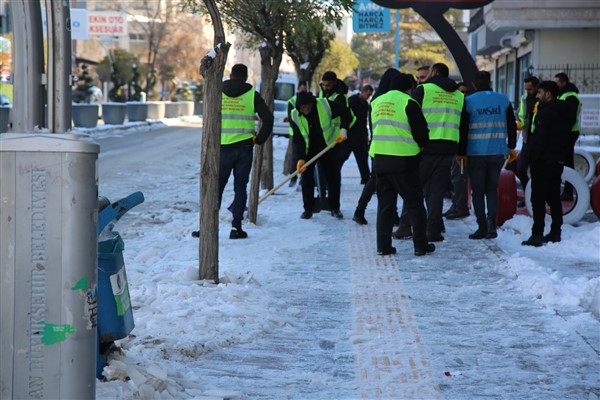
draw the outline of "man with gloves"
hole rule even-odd
[[[498,182],[505,158],[508,153],[509,161],[513,161],[516,157],[516,123],[514,113],[510,101],[506,95],[493,92],[491,88],[491,77],[488,71],[477,71],[473,83],[476,92],[466,97],[465,103],[466,113],[461,122],[460,130],[461,138],[457,159],[461,163],[466,161],[471,184],[473,208],[477,219],[478,229],[473,233],[469,235],[469,239],[489,239],[497,237],[496,226],[496,218],[498,207]]]
[[[299,160],[297,164],[297,171],[302,174],[302,190],[304,210],[301,216],[302,219],[309,219],[313,216],[314,198],[314,164],[305,168],[305,163],[331,144],[343,142],[347,137],[347,132],[352,118],[350,113],[346,107],[341,106],[336,102],[323,98],[315,98],[311,92],[304,92],[297,95],[296,108],[292,110],[290,124],[293,131],[293,142],[295,159]],[[324,170],[329,190],[328,198],[331,215],[339,219],[343,218],[340,208],[340,198],[341,176],[337,148],[335,147],[320,157],[320,164]],[[340,121],[340,129],[336,128],[334,121],[338,117]]]

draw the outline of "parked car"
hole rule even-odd
[[[287,102],[280,100],[274,100],[274,116],[273,135],[280,136],[289,137],[289,124],[287,110]],[[256,124],[257,133],[260,127],[258,117],[254,117],[257,119]]]
[[[287,107],[287,102],[280,100],[274,100],[274,116],[273,135],[282,136],[288,137],[290,127],[288,118]]]

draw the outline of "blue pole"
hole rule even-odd
[[[400,36],[400,11],[398,8],[396,11],[396,17],[395,21],[396,25],[395,48],[395,68],[399,70],[399,58]]]

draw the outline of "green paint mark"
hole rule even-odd
[[[61,325],[49,324],[45,324],[43,333],[42,342],[45,345],[49,345],[64,341],[66,340],[67,332],[72,334],[76,333],[76,328],[72,326],[67,324]]]
[[[72,290],[78,290],[87,291],[88,287],[88,277],[86,276],[77,282],[71,289]]]

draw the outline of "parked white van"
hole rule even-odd
[[[287,101],[293,96],[295,95],[298,87],[298,80],[296,74],[284,73],[280,73],[275,84],[275,92],[274,99],[277,100]],[[261,76],[259,76],[256,87],[256,90],[260,92]]]

